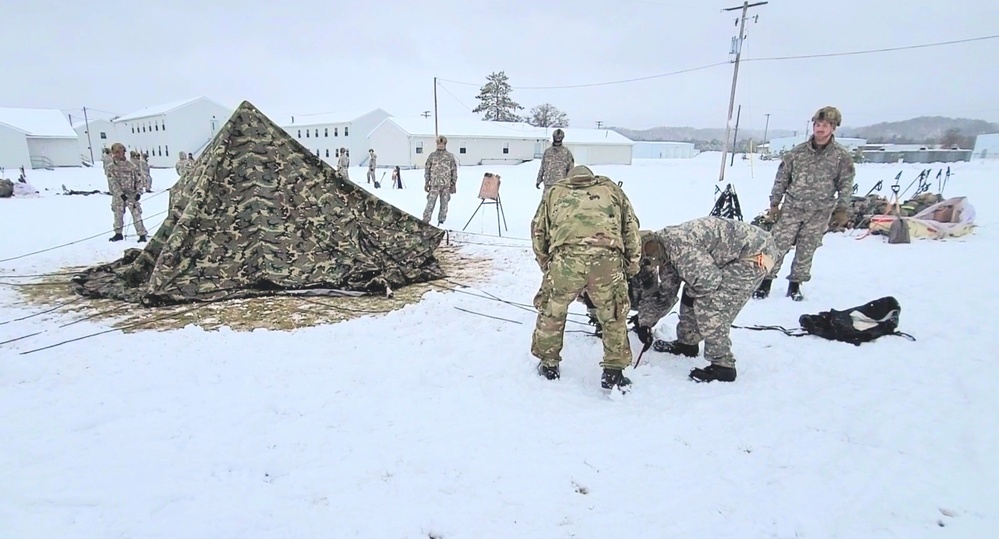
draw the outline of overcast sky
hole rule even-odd
[[[399,117],[433,109],[433,77],[466,83],[442,82],[437,94],[440,116],[468,114],[486,74],[504,69],[514,87],[513,98],[526,108],[548,101],[567,112],[572,125],[591,127],[597,119],[609,125],[639,128],[658,126],[725,127],[733,64],[638,82],[580,88],[534,90],[517,87],[578,85],[643,77],[726,62],[738,12],[720,12],[739,3],[733,0],[550,0],[526,1],[445,0],[401,1],[353,0],[199,0],[143,1],[3,0],[0,106],[76,109],[87,105],[97,117],[202,95],[234,107],[245,98],[281,124],[293,115],[380,107]],[[925,115],[959,116],[999,121],[999,39],[939,47],[843,57],[741,63],[736,103],[743,105],[741,127],[762,129],[770,112],[770,128],[803,129],[814,110],[827,104],[840,107],[847,127]],[[905,46],[999,34],[999,0],[951,0],[944,2],[904,0],[772,0],[749,12],[760,20],[748,23],[743,59],[815,54]]]

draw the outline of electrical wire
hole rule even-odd
[[[831,57],[847,56],[917,49],[957,44],[979,41],[995,39],[999,38],[999,34],[987,36],[915,45],[845,52],[813,54],[789,56],[783,56],[756,58],[744,58],[740,60],[743,62],[781,61],[788,60]]]

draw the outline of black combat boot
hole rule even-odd
[[[699,344],[688,344],[682,343],[677,340],[671,341],[656,340],[653,345],[653,349],[658,352],[662,352],[689,357],[697,357],[699,353]]]
[[[122,234],[120,233],[116,233],[110,238],[109,239],[110,242],[114,242],[123,240],[124,239]]]
[[[732,382],[736,380],[737,373],[735,368],[721,366],[712,364],[704,368],[696,368],[691,371],[689,377],[693,380],[699,382],[709,382],[713,381]]]
[[[623,393],[627,392],[630,388],[631,382],[628,378],[623,375],[623,371],[619,369],[604,368],[601,380],[601,388],[609,391],[616,387]]]
[[[770,293],[772,283],[772,279],[767,278],[763,280],[753,294],[753,299],[764,299],[768,297]]]
[[[143,243],[147,241],[147,239],[146,235],[140,235],[137,240],[138,243]]]
[[[538,368],[538,374],[544,377],[549,380],[556,380],[560,378],[560,370],[558,365],[550,366],[543,363],[539,363]]]
[[[797,301],[803,301],[803,296],[800,289],[800,282],[790,282],[788,287],[787,296],[792,298],[792,300]]]

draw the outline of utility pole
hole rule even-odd
[[[603,124],[603,122],[601,121],[597,121],[595,122],[597,129],[601,129]]]
[[[83,107],[83,111],[85,120],[85,127],[87,134],[88,143],[88,147],[90,151],[91,160],[91,164],[95,163],[94,157],[91,138],[90,132],[89,121],[86,107]]]
[[[425,118],[429,118],[431,111],[427,110],[428,111],[422,111],[424,112],[420,115]]]
[[[768,1],[758,2],[751,4],[745,0],[742,6],[726,8],[721,11],[732,11],[741,9],[742,13],[738,21],[739,25],[739,37],[732,40],[733,49],[732,51],[736,56],[734,62],[734,67],[728,112],[725,136],[725,146],[723,149],[720,169],[719,182],[724,181],[724,176],[725,168],[724,164],[728,148],[729,138],[731,131],[731,122],[734,109],[734,105],[736,88],[743,41],[745,37],[744,32],[746,17],[749,8],[761,6],[767,4]],[[759,17],[755,16],[754,22]]]
[[[730,167],[734,165],[734,157],[736,153],[737,143],[737,137],[739,124],[741,116],[741,105],[739,105],[737,114],[736,119],[735,131],[733,136],[731,158]]]
[[[438,136],[439,138],[438,119],[438,115],[437,88],[437,77],[434,77],[434,107],[435,129],[435,144]]]
[[[766,119],[765,130],[763,140],[764,143],[768,142],[767,135],[768,131],[769,117],[772,115],[769,113],[765,113]]]

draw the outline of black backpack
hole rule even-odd
[[[732,326],[743,329],[780,331],[789,336],[799,337],[809,335],[831,340],[849,343],[858,346],[863,343],[870,342],[886,335],[902,336],[914,342],[916,340],[911,335],[898,331],[900,311],[900,305],[894,297],[886,296],[859,306],[843,310],[832,309],[815,314],[806,314],[799,317],[800,329],[790,330],[780,326]]]
[[[798,319],[802,329],[808,334],[832,340],[850,343],[858,346],[863,343],[869,342],[886,335],[899,335],[915,340],[910,336],[898,331],[900,308],[898,301],[894,297],[888,296],[867,303],[863,305],[840,311],[833,309],[813,315],[803,315]]]

